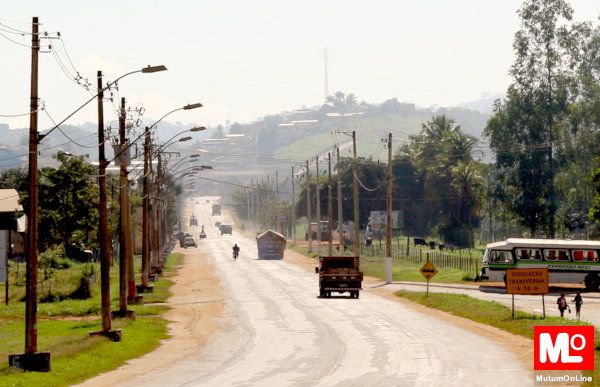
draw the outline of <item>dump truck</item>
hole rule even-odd
[[[359,269],[359,257],[341,256],[323,256],[319,258],[319,266],[314,269],[319,275],[319,283],[320,297],[330,298],[332,292],[344,293],[349,292],[351,298],[359,298],[363,277],[363,273]]]
[[[216,216],[217,215],[221,215],[221,205],[219,204],[213,204],[212,207],[212,215]]]

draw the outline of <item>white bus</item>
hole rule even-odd
[[[550,283],[584,283],[587,290],[598,290],[600,286],[600,241],[578,240],[532,239],[510,238],[506,240],[488,244],[483,257],[481,278],[493,281],[503,281],[508,268],[548,268]]]

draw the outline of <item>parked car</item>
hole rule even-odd
[[[193,237],[187,237],[184,239],[183,246],[184,248],[191,247],[198,247],[198,245],[196,241],[195,241]]]

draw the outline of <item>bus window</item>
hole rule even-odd
[[[544,253],[546,260],[553,261],[569,261],[570,259],[569,255],[567,250],[561,249],[546,249],[545,248]]]
[[[495,250],[491,250],[489,255],[489,259],[490,263],[496,263],[511,264],[513,263],[513,259],[511,251]]]
[[[593,262],[597,262],[598,260],[598,256],[597,251],[593,250],[573,250],[572,252],[573,260],[576,262],[586,262],[584,261]]]
[[[516,255],[518,260],[541,260],[541,251],[538,249],[516,249]]]

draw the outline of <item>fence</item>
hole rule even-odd
[[[392,245],[392,257],[400,261],[415,263],[423,263],[429,261],[433,263],[438,269],[453,269],[462,271],[469,274],[473,277],[477,277],[479,273],[479,265],[481,258],[478,254],[472,255],[471,251],[466,252],[458,250],[458,252],[442,251],[437,251],[432,249],[411,247],[410,252],[406,254],[406,246],[401,244],[398,239]],[[385,249],[385,244],[374,240],[369,247],[365,243],[361,243],[361,256],[372,257],[384,257],[386,252]],[[354,251],[351,243],[348,247],[350,251]]]

